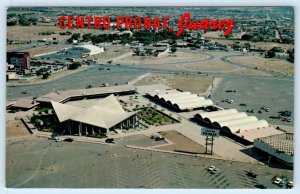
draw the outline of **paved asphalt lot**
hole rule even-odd
[[[249,115],[254,115],[260,119],[264,119],[272,124],[287,125],[293,126],[293,122],[286,122],[276,119],[270,119],[269,116],[276,116],[279,114],[276,112],[287,110],[292,111],[292,119],[294,115],[294,84],[293,80],[288,81],[288,80],[257,78],[247,77],[247,79],[240,77],[235,77],[234,79],[230,78],[223,78],[217,89],[215,91],[212,96],[212,100],[217,103],[222,107],[227,108],[235,108],[241,112],[245,112],[249,109],[254,109],[254,113],[246,113]],[[270,112],[265,112],[263,109],[261,114],[257,112],[263,106],[270,108]],[[234,103],[230,104],[226,102],[220,102],[225,99],[234,100]],[[230,93],[226,93],[225,90],[237,90],[237,92]],[[248,106],[240,106],[239,103],[244,103]]]
[[[141,141],[139,136],[122,139],[118,139],[114,145],[103,145],[91,143],[75,142],[56,142],[40,137],[30,137],[23,140],[7,141],[7,169],[6,173],[7,187],[36,188],[51,188],[55,187],[60,188],[255,188],[255,185],[261,183],[271,188],[280,188],[270,182],[274,175],[287,175],[290,180],[293,176],[291,170],[286,170],[270,168],[265,166],[231,162],[227,162],[205,158],[195,158],[191,156],[185,156],[158,152],[142,151],[133,149],[125,148],[124,145],[134,142]],[[214,175],[209,174],[206,168],[213,165],[221,169],[221,173]],[[244,170],[251,170],[259,175],[255,179],[246,176]]]

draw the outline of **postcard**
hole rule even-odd
[[[238,7],[100,7],[30,7],[12,6],[7,9],[6,72],[6,188],[54,188],[177,189],[293,189],[294,143],[294,81],[295,11],[293,7],[284,6]]]

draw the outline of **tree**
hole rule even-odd
[[[267,58],[271,58],[275,57],[276,53],[277,51],[277,53],[281,53],[285,51],[280,47],[273,47],[273,48],[268,51],[267,50],[266,56]]]
[[[267,51],[266,56],[267,58],[271,58],[275,57],[275,52],[271,49],[272,50]]]
[[[245,43],[244,46],[247,50],[250,50],[251,45],[249,44],[251,43]]]
[[[28,20],[32,25],[36,25],[37,23],[37,18],[33,17],[31,18],[28,19]]]
[[[15,19],[10,19],[12,20],[7,20],[7,26],[12,26],[17,25],[17,20]]]
[[[292,50],[288,50],[287,52],[289,55],[291,61],[294,62],[294,47]]]
[[[280,47],[273,47],[271,50],[275,52],[278,52],[283,53],[285,51]]]
[[[171,46],[171,52],[174,53],[178,50],[177,49],[174,45],[172,48]]]
[[[151,49],[148,49],[144,52],[148,55],[152,55],[153,53]]]
[[[79,62],[75,62],[71,64],[70,64],[68,68],[70,70],[78,69],[81,65],[81,63]]]
[[[81,36],[80,37],[80,33],[76,33],[72,34],[71,38],[74,40],[79,40]]]
[[[92,34],[90,33],[86,34],[85,33],[82,37],[83,41],[86,42],[91,41]]]
[[[31,24],[29,20],[25,17],[21,17],[23,16],[19,17],[19,24],[22,26],[29,26]]]
[[[245,34],[241,36],[241,39],[244,40],[250,40],[254,37],[253,36],[249,34]]]
[[[51,74],[47,72],[43,74],[43,79],[47,79],[50,75]]]

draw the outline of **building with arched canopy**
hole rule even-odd
[[[282,134],[283,132],[275,129],[275,128],[270,126],[266,120],[258,120],[258,118],[254,116],[249,116],[244,112],[239,112],[235,109],[228,109],[224,110],[209,112],[201,112],[194,115],[194,119],[213,128],[219,129],[224,134],[241,142],[246,144],[253,143],[254,139],[268,136],[273,135]]]
[[[171,107],[179,111],[184,111],[197,109],[202,108],[213,105],[212,101],[203,97],[196,95],[198,94],[193,94],[190,92],[183,92],[176,90],[167,90],[165,91],[160,91],[153,93],[148,93],[147,95],[154,99],[156,101]]]

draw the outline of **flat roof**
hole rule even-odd
[[[135,87],[131,85],[119,85],[117,86],[103,87],[84,89],[68,90],[52,92],[40,97],[35,100],[38,102],[46,102],[50,103],[51,101],[58,102],[62,102],[70,98],[78,97],[89,96],[105,94],[115,94],[123,92],[134,91],[135,91]]]
[[[246,140],[250,142],[254,142],[254,140],[259,138],[263,138],[276,135],[284,134],[284,132],[276,129],[277,128],[271,127],[262,127],[264,128],[259,128],[244,130],[242,130],[238,133],[231,133]]]
[[[101,48],[97,46],[89,44],[86,44],[82,45],[78,45],[74,47],[77,48],[83,48],[89,50],[91,51],[89,52],[95,51],[97,51],[103,48],[101,46]]]
[[[277,150],[281,152],[282,152],[286,153],[290,155],[294,155],[294,144],[293,133],[285,133],[281,131],[283,133],[279,134],[275,134],[267,137],[258,138],[254,140],[257,141],[262,141],[267,144],[268,144]]]
[[[7,106],[11,105],[11,107],[19,108],[28,109],[32,108],[38,105],[39,103],[29,98],[19,98],[19,99],[14,102],[13,102],[9,104],[7,104]]]
[[[168,90],[170,90],[172,89],[168,86],[161,84],[152,84],[150,85],[138,85],[136,86],[138,94],[139,93],[145,94],[148,93],[156,93]]]

